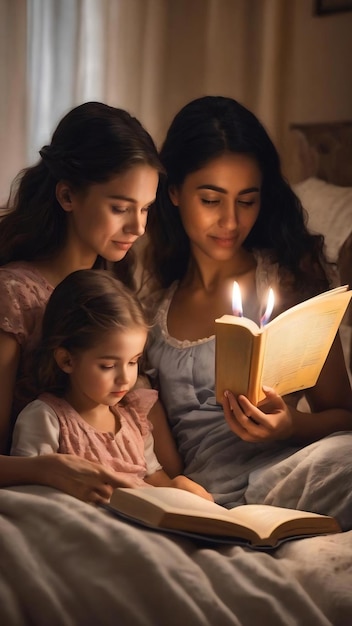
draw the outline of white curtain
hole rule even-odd
[[[157,105],[159,52],[158,38],[162,36],[166,3],[161,0],[28,0],[28,40],[27,73],[29,81],[28,98],[28,135],[27,158],[30,163],[36,157],[38,150],[49,138],[62,114],[79,103],[91,100],[98,100],[127,109],[151,125]]]
[[[26,2],[15,0],[0,0],[0,203],[4,202],[8,195],[10,182],[19,169],[23,167],[26,161],[26,113],[27,108],[26,89]]]
[[[289,32],[293,4],[284,0],[0,0],[0,94],[0,201],[8,196],[10,181],[20,168],[36,161],[39,148],[48,141],[59,119],[73,106],[88,100],[100,100],[126,109],[139,118],[157,142],[161,142],[166,129],[176,111],[192,98],[207,94],[231,95],[253,110],[266,126],[280,149],[285,121],[285,78],[289,47]]]
[[[70,0],[28,0],[27,50],[28,121],[27,152],[27,161],[31,163],[37,159],[39,148],[48,141],[55,123],[64,112],[73,106],[74,87],[76,79],[76,71],[78,11],[77,3]]]

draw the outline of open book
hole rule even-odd
[[[230,390],[237,396],[242,393],[255,405],[266,396],[261,389],[263,385],[273,387],[280,396],[314,386],[320,374],[352,295],[346,284],[313,297],[285,311],[262,328],[250,319],[229,315],[225,315],[216,320],[216,358],[215,363],[216,385],[216,396],[218,403],[222,402],[224,390]]]
[[[243,505],[229,510],[189,492],[180,489],[165,487],[142,487],[138,488],[118,488],[113,492],[110,503],[104,507],[149,527],[172,531],[184,531],[189,534],[213,537],[232,538],[234,543],[239,540],[255,547],[265,546],[274,547],[285,539],[330,533],[341,532],[338,522],[332,517],[303,511],[258,504]]]

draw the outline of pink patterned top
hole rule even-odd
[[[129,392],[121,402],[109,408],[119,421],[121,427],[116,434],[112,432],[100,432],[86,422],[67,401],[48,393],[43,394],[36,400],[30,403],[20,414],[15,424],[11,454],[21,456],[30,456],[57,452],[76,455],[91,461],[95,461],[107,466],[123,475],[130,480],[134,480],[135,486],[145,486],[143,480],[145,476],[153,473],[161,468],[153,450],[152,426],[147,417],[158,396],[155,390],[140,388]]]
[[[52,292],[53,288],[36,269],[32,267],[30,263],[22,261],[10,263],[0,267],[0,330],[12,334],[21,347],[21,353],[12,412],[13,421],[22,408],[32,399],[26,390],[25,377],[25,370],[30,355],[38,344],[41,330],[41,324],[46,304]]]

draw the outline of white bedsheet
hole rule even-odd
[[[109,514],[52,489],[32,486],[0,490],[0,623],[4,626],[236,626],[328,626],[352,626],[352,532],[288,542],[273,552],[261,552],[238,546],[223,546],[219,548],[196,547],[189,539],[173,538],[126,524]]]

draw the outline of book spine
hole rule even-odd
[[[253,336],[248,329],[235,325],[222,323],[217,325],[216,330],[215,373],[216,381],[216,398],[219,403],[223,403],[223,394],[225,390],[229,390],[236,396],[240,394],[248,395],[248,390],[250,369],[253,349]]]

